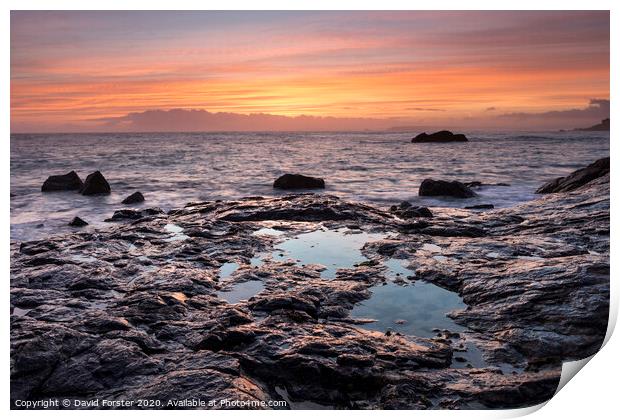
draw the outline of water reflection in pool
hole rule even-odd
[[[225,279],[229,277],[239,268],[239,264],[235,262],[227,262],[222,265],[219,270],[219,275],[220,279]]]
[[[264,286],[262,282],[257,280],[253,280],[245,282],[233,284],[230,290],[224,291],[220,291],[217,293],[218,297],[223,299],[230,303],[237,303],[243,300],[246,300],[254,296],[264,290]]]
[[[190,238],[188,236],[183,233],[184,229],[181,227],[175,224],[167,224],[163,227],[165,231],[171,234],[168,238],[165,239],[167,242],[182,241]]]
[[[405,281],[415,278],[415,271],[403,266],[403,260],[390,259],[383,263],[387,268],[387,276],[391,281],[386,284],[376,285],[369,290],[373,293],[370,298],[357,304],[351,312],[351,317],[359,319],[371,319],[376,321],[359,325],[364,329],[379,331],[392,331],[407,335],[429,338],[439,336],[449,339],[452,343],[454,350],[451,366],[455,368],[484,367],[490,365],[484,360],[481,349],[467,338],[467,329],[455,323],[447,314],[452,311],[467,308],[458,294],[419,279],[412,283]],[[496,364],[505,374],[520,369],[507,364]]]
[[[284,232],[283,231],[272,228],[265,227],[259,229],[254,232],[253,233],[254,236],[280,236],[284,234]]]
[[[359,303],[352,311],[351,316],[355,318],[375,319],[373,323],[363,324],[363,328],[384,331],[391,330],[404,334],[422,337],[432,337],[436,335],[435,329],[446,329],[453,332],[465,331],[462,327],[446,316],[447,313],[457,309],[464,309],[466,306],[457,294],[427,282],[418,280],[412,284],[400,285],[392,282],[375,286],[369,290],[373,293],[369,299]],[[404,267],[399,260],[391,259],[386,262],[388,276],[393,280],[399,277],[403,279],[407,277],[415,276],[415,271]]]
[[[297,261],[298,265],[317,264],[325,265],[326,269],[320,275],[324,278],[335,278],[338,268],[350,268],[359,263],[367,261],[361,252],[361,248],[368,242],[385,238],[384,234],[367,233],[344,228],[335,230],[319,230],[302,234],[278,244],[277,249],[273,254],[273,259],[277,261],[285,261],[292,258]]]
[[[237,303],[243,300],[246,300],[265,289],[262,281],[256,280],[252,280],[244,282],[231,284],[226,290],[221,290],[217,292],[218,297],[223,299],[230,303]],[[232,275],[240,266],[237,262],[227,262],[220,267],[219,274],[220,281],[229,279]]]

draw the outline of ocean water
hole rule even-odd
[[[451,207],[462,207],[477,204],[493,204],[497,207],[504,207],[535,198],[534,189],[551,178],[564,175],[609,154],[609,133],[582,132],[548,133],[467,133],[471,142],[446,144],[411,144],[410,139],[414,133],[152,133],[130,134],[11,134],[11,240],[29,240],[71,231],[67,223],[76,215],[90,222],[88,229],[106,225],[104,219],[110,217],[116,209],[129,207],[121,204],[122,199],[135,191],[142,191],[147,201],[135,207],[160,207],[166,210],[182,206],[190,201],[240,198],[246,196],[273,196],[285,194],[272,188],[273,181],[283,173],[300,173],[324,178],[327,184],[324,192],[385,207],[407,199],[416,205]],[[111,184],[112,195],[84,197],[74,192],[42,193],[39,188],[49,175],[66,173],[74,169],[84,179],[91,171],[100,170]],[[465,200],[417,197],[419,185],[424,178],[511,184],[507,187],[493,186],[477,190],[479,197]]]

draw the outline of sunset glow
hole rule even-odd
[[[476,128],[503,127],[527,128],[527,118],[511,118],[512,114],[530,115],[553,111],[586,110],[582,121],[594,123],[609,110],[587,110],[592,99],[609,99],[609,12],[161,12],[13,12],[11,16],[11,123],[13,132],[56,131],[97,131],[122,128],[111,123],[131,113],[179,108],[244,114],[261,113],[280,115],[379,119],[383,122],[361,123],[359,129],[411,124],[464,126]],[[566,123],[583,124],[572,116]]]

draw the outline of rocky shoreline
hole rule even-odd
[[[38,241],[11,244],[11,401],[49,398],[135,400],[228,399],[246,401],[287,400],[291,408],[435,409],[504,408],[528,406],[550,399],[558,385],[562,360],[577,360],[597,352],[605,335],[609,302],[609,177],[608,173],[571,192],[551,194],[509,209],[481,211],[433,208],[431,217],[402,218],[397,213],[324,194],[297,194],[276,198],[250,197],[239,200],[192,203],[167,213],[158,209],[122,210],[113,215],[110,228],[91,232],[79,232]],[[466,306],[449,314],[464,331],[438,330],[434,337],[417,337],[386,330],[376,330],[350,315],[354,306],[370,299],[373,287],[390,282],[385,265],[388,259],[402,260],[415,275],[400,279],[403,288],[425,281],[458,294]],[[361,247],[364,262],[337,270],[333,278],[324,278],[325,266],[299,263],[273,254],[283,240],[322,230],[382,235]],[[250,282],[261,283],[261,289],[248,298],[229,303],[221,293]],[[473,366],[463,348],[476,347],[482,353],[483,366]],[[233,274],[222,275],[225,264],[236,264]],[[278,231],[277,235],[256,234],[263,229]],[[441,250],[440,256],[424,250],[430,246]]]

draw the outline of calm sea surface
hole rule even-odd
[[[566,174],[609,154],[609,133],[501,133],[467,134],[471,142],[447,144],[411,144],[412,133],[167,133],[129,134],[48,134],[11,136],[11,240],[28,240],[71,231],[67,224],[76,214],[88,221],[91,228],[106,225],[103,221],[117,209],[126,207],[120,201],[134,191],[142,191],[146,200],[142,207],[160,206],[165,210],[182,206],[189,201],[239,198],[245,196],[271,196],[283,194],[272,189],[272,182],[283,173],[296,173],[322,177],[326,180],[326,193],[386,207],[404,200],[428,206],[459,207],[485,203],[503,207],[534,198],[534,190],[549,179]],[[49,175],[66,173],[74,169],[84,179],[91,171],[100,170],[111,185],[112,195],[87,198],[74,192],[41,193],[40,186]],[[486,187],[478,190],[479,197],[463,200],[416,197],[419,185],[424,178],[511,184],[507,187]]]

